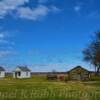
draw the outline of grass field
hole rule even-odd
[[[68,82],[52,81],[48,81],[44,78],[38,77],[33,77],[30,79],[18,79],[16,80],[8,78],[1,80],[0,81],[0,100],[100,100],[100,82],[95,81],[91,82]]]

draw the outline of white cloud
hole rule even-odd
[[[74,7],[74,11],[76,12],[80,12],[81,8],[81,7],[82,6],[78,5]]]
[[[0,39],[4,38],[5,36],[5,34],[4,33],[0,33]]]
[[[16,55],[18,53],[14,51],[4,50],[6,51],[0,51],[0,58],[10,56],[8,55],[12,56],[10,55]]]
[[[0,44],[7,43],[9,42],[4,39],[6,37],[5,32],[0,32]]]
[[[0,31],[0,40],[3,39],[10,37],[9,36],[9,32],[5,31]]]
[[[0,18],[2,18],[6,15],[11,11],[17,9],[17,7],[25,4],[26,2],[27,4],[29,0],[4,0],[0,1]]]
[[[60,12],[62,10],[60,9],[59,8],[55,6],[51,6],[51,11],[54,12]]]
[[[10,40],[12,36],[10,36],[12,35],[8,33],[10,32],[4,31],[6,32],[2,31],[1,33],[0,31],[0,51],[2,47],[3,48],[7,49],[8,47],[12,47],[12,49],[15,44],[12,40]]]
[[[17,13],[20,18],[28,19],[31,20],[35,20],[33,21],[37,20],[41,19],[41,18],[46,16],[48,13],[53,12],[58,12],[61,10],[55,6],[48,7],[43,5],[40,5],[38,6],[37,7],[33,9],[28,7],[21,7],[17,9]]]
[[[1,1],[0,2],[0,19],[6,18],[4,17],[7,15],[12,15],[10,16],[14,15],[15,17],[15,14],[17,18],[22,18],[32,20],[38,20],[42,18],[40,17],[44,17],[50,12],[57,12],[61,10],[55,6],[49,6],[49,7],[45,5],[41,5],[41,3],[44,3],[48,1],[49,0],[38,0],[38,2],[37,7],[32,7],[31,8],[28,4],[27,7],[23,5],[25,5],[25,3],[29,4],[29,1],[31,0],[3,0]],[[13,12],[14,10],[14,14]]]
[[[1,31],[0,34],[0,58],[9,56],[17,54],[18,53],[14,51],[13,48],[15,43],[11,40],[10,41],[11,36],[10,38],[11,34],[8,33],[10,32],[5,31]]]
[[[9,44],[9,41],[8,40],[0,39],[0,44]]]
[[[28,7],[22,7],[17,10],[17,12],[20,18],[30,19],[31,20],[35,20],[39,19],[39,18],[47,15],[49,11],[49,10],[46,6],[40,5],[36,8],[34,9],[32,9]]]
[[[10,32],[6,31],[0,31],[0,58],[4,58],[10,56],[17,55],[17,53],[14,49],[15,42],[12,41],[12,36]]]

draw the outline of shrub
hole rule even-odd
[[[93,76],[92,78],[91,76],[89,80],[92,81],[100,81],[100,76]]]
[[[64,80],[66,81],[64,82],[66,82],[70,79],[66,76]]]

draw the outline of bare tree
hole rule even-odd
[[[88,62],[94,66],[96,71],[97,76],[98,75],[100,71],[100,32],[96,32],[95,36],[88,46],[83,50],[84,60]]]

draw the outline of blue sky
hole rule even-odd
[[[81,65],[89,69],[91,68],[91,66],[83,61],[82,58],[82,51],[88,44],[94,32],[100,29],[100,0],[0,0],[0,65],[1,65],[5,66],[7,70],[11,70],[15,68],[18,65],[28,65],[32,70],[33,71],[50,71],[54,70],[59,71],[66,71],[77,65]]]

